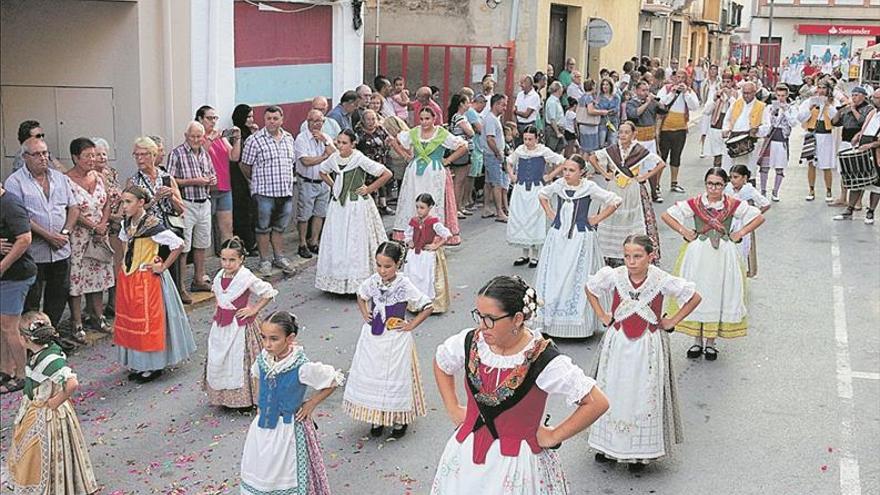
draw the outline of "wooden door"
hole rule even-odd
[[[548,61],[554,68],[555,73],[558,75],[561,71],[565,69],[567,26],[568,7],[556,5],[551,5],[550,20],[550,27],[548,47]],[[542,70],[545,68],[538,68]]]

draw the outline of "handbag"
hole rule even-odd
[[[104,263],[110,263],[113,261],[114,251],[106,237],[101,237],[91,236],[82,257]]]
[[[598,126],[601,119],[601,115],[593,115],[589,113],[587,106],[578,105],[576,111],[576,123],[579,125],[594,126]]]

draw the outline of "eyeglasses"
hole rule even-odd
[[[39,139],[41,139],[45,138],[45,133],[39,133],[37,134],[31,136],[31,137]]]
[[[486,328],[490,329],[494,328],[496,322],[505,318],[511,317],[513,315],[508,314],[500,316],[483,315],[476,308],[471,311],[472,318],[477,325],[483,324]]]
[[[212,121],[217,121],[219,118],[219,116],[205,116],[204,119]]]
[[[722,182],[706,182],[706,187],[711,189],[715,189],[724,188],[726,184]]]
[[[49,155],[49,151],[38,151],[36,152],[25,152],[25,154],[34,157],[48,157]]]
[[[150,156],[153,154],[149,152],[135,152],[131,154],[133,157],[138,158]]]

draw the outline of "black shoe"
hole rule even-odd
[[[521,257],[516,260],[513,263],[514,266],[522,266],[527,264],[531,261],[528,257]]]
[[[154,380],[163,374],[163,370],[154,370],[150,371],[146,371],[134,373],[132,377],[130,374],[131,379],[137,382],[142,383],[146,383]]]
[[[312,245],[308,246],[309,251],[316,255],[319,254],[319,245]]]
[[[399,428],[393,428],[390,437],[395,439],[399,439],[403,437],[406,433],[408,425],[403,425]]]
[[[384,429],[384,425],[379,425],[377,426],[373,426],[370,431],[370,435],[373,437],[380,437],[383,433]]]
[[[692,345],[687,351],[687,358],[692,359],[699,358],[702,354],[703,350],[702,346],[697,344]]]
[[[529,268],[536,268],[538,265],[538,260],[536,259],[534,259],[529,262]]]
[[[298,250],[298,255],[303,258],[305,259],[309,259],[313,257],[313,256],[311,252],[307,246],[300,246]]]
[[[396,211],[393,209],[387,206],[382,206],[377,208],[381,216],[388,216],[395,215]]]
[[[707,361],[714,361],[718,358],[718,353],[716,349],[712,346],[707,346],[704,350],[704,356]]]
[[[607,463],[612,461],[602,453],[601,452],[597,452],[594,458],[597,463]]]
[[[640,463],[630,463],[629,462],[628,467],[629,472],[634,473],[639,473],[645,470],[646,464]]]
[[[106,318],[111,319],[115,317],[115,308],[112,306],[107,305],[109,306],[105,306],[104,310],[103,315]]]

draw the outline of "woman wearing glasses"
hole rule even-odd
[[[449,338],[438,347],[435,357],[434,373],[446,411],[457,429],[445,446],[431,490],[434,495],[447,494],[480,493],[485,495],[518,494],[568,494],[568,487],[555,448],[589,426],[608,409],[608,400],[591,379],[552,343],[527,325],[540,304],[534,289],[517,277],[497,276],[480,289],[472,315],[478,327],[465,330]],[[547,427],[544,412],[548,395],[560,395],[577,409],[558,425]],[[456,394],[454,374],[462,370],[465,374],[466,405],[462,406]]]
[[[736,244],[765,221],[759,209],[722,192],[729,181],[728,173],[722,168],[713,166],[705,175],[706,192],[685,201],[679,201],[662,214],[662,219],[684,238],[686,242],[675,265],[677,269],[675,275],[697,284],[703,299],[687,319],[675,326],[678,330],[695,338],[695,343],[687,351],[687,358],[698,358],[703,354],[708,361],[717,360],[716,338],[733,338],[745,336],[747,332],[745,293],[745,274]],[[679,310],[676,300],[669,300],[666,311],[673,314]],[[737,230],[732,229],[735,220],[742,227]]]

